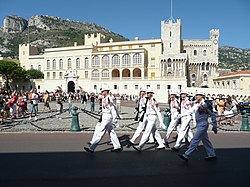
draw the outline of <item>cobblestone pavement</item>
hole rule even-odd
[[[28,120],[28,115],[24,118],[17,119],[13,120],[7,120],[5,124],[0,125],[0,132],[36,132],[59,131],[70,131],[72,122],[72,118],[68,111],[68,103],[64,103],[64,111],[62,114],[58,115],[56,111],[57,105],[56,107],[56,102],[51,102],[51,107],[54,112],[46,112],[42,113],[43,103],[39,103],[39,113],[37,117],[39,120],[35,121],[33,116],[31,121]],[[117,131],[134,131],[136,128],[138,123],[134,121],[134,102],[127,101],[123,104],[121,108],[122,108],[121,114],[123,119],[119,120],[117,125],[115,127]],[[78,107],[79,117],[79,124],[82,131],[93,131],[97,122],[99,117],[98,112],[99,105],[97,102],[95,106],[96,111],[92,114],[89,114],[89,112],[84,112],[81,110],[82,104],[78,102],[72,104]],[[220,126],[219,130],[223,132],[230,131],[239,131],[241,126],[241,115],[237,116],[239,122],[233,126],[225,125]],[[167,106],[164,104],[160,104],[160,108],[162,109],[162,116],[164,116],[164,110]],[[90,105],[91,104],[87,103],[87,110],[90,111]]]

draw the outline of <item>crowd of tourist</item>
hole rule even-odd
[[[72,112],[72,106],[74,102],[82,102],[82,111],[86,110],[87,104],[88,103],[91,113],[100,110],[95,108],[95,103],[100,101],[100,96],[102,95],[92,92],[85,92],[67,93],[62,91],[58,89],[53,92],[46,91],[43,93],[37,91],[37,89],[33,89],[29,92],[17,91],[8,91],[0,88],[0,120],[3,121],[3,119],[10,118],[14,119],[23,117],[28,116],[30,121],[34,115],[34,120],[37,120],[38,106],[39,101],[44,103],[41,112],[51,112],[52,109],[49,102],[53,101],[57,102],[57,106],[56,110],[62,112],[63,107],[63,103],[68,103],[68,107],[70,115]],[[219,120],[225,122],[225,124],[233,125],[237,121],[233,115],[238,112],[240,102],[250,102],[250,96],[236,95],[229,96],[229,95],[226,96],[222,94],[214,95],[216,94],[207,94],[205,99],[212,101],[214,110],[217,111],[218,117],[219,115]],[[117,110],[121,111],[121,100],[127,100],[136,101],[138,98],[138,96],[133,94],[111,94],[117,106]]]

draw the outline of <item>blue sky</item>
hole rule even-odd
[[[18,15],[28,19],[32,16],[37,15],[51,15],[78,21],[92,22],[102,26],[112,31],[122,35],[132,40],[135,36],[141,39],[160,38],[160,24],[161,20],[168,20],[170,16],[170,0],[73,0],[69,1],[57,0],[0,0],[0,21],[2,26],[4,17],[8,15]],[[220,47],[225,45],[243,48],[250,48],[250,0],[173,0],[173,15],[174,19],[180,18],[182,22],[182,39],[209,39],[209,30],[215,28],[220,30]]]

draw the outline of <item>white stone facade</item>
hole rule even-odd
[[[65,47],[45,49],[44,54],[40,55],[36,55],[36,49],[28,44],[23,44],[19,45],[19,59],[22,67],[26,69],[34,68],[39,69],[44,73],[44,79],[36,82],[36,86],[39,87],[40,91],[53,90],[58,86],[62,87],[64,91],[74,91],[82,89],[89,92],[99,92],[101,83],[107,83],[112,89],[112,93],[131,94],[138,94],[139,90],[142,85],[152,86],[156,93],[156,97],[165,103],[168,90],[173,89],[179,90],[184,87],[190,86],[201,87],[199,86],[210,87],[213,85],[212,79],[216,74],[216,67],[218,63],[218,43],[214,42],[219,39],[219,30],[210,30],[210,39],[204,40],[182,40],[181,33],[181,21],[178,19],[176,23],[171,20],[161,22],[161,39],[138,40],[138,37],[133,41],[114,42],[111,40],[107,43],[103,43],[104,36],[100,34],[85,35],[85,45],[79,45],[75,44],[71,47]]]

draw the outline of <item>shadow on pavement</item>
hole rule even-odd
[[[84,152],[59,152],[37,153],[6,153],[0,154],[1,167],[0,174],[0,186],[4,187],[13,186],[56,186],[60,187],[69,186],[80,186],[84,187],[89,186],[144,186],[201,186],[249,186],[249,182],[248,178],[250,173],[250,148],[230,149],[216,149],[217,156],[217,160],[213,161],[206,161],[202,158],[206,157],[204,147],[199,147],[198,151],[194,153],[188,162],[183,161],[178,157],[178,153],[169,150],[161,151],[144,151],[140,153],[133,151],[125,151],[116,153],[104,152],[98,152],[91,154]]]

